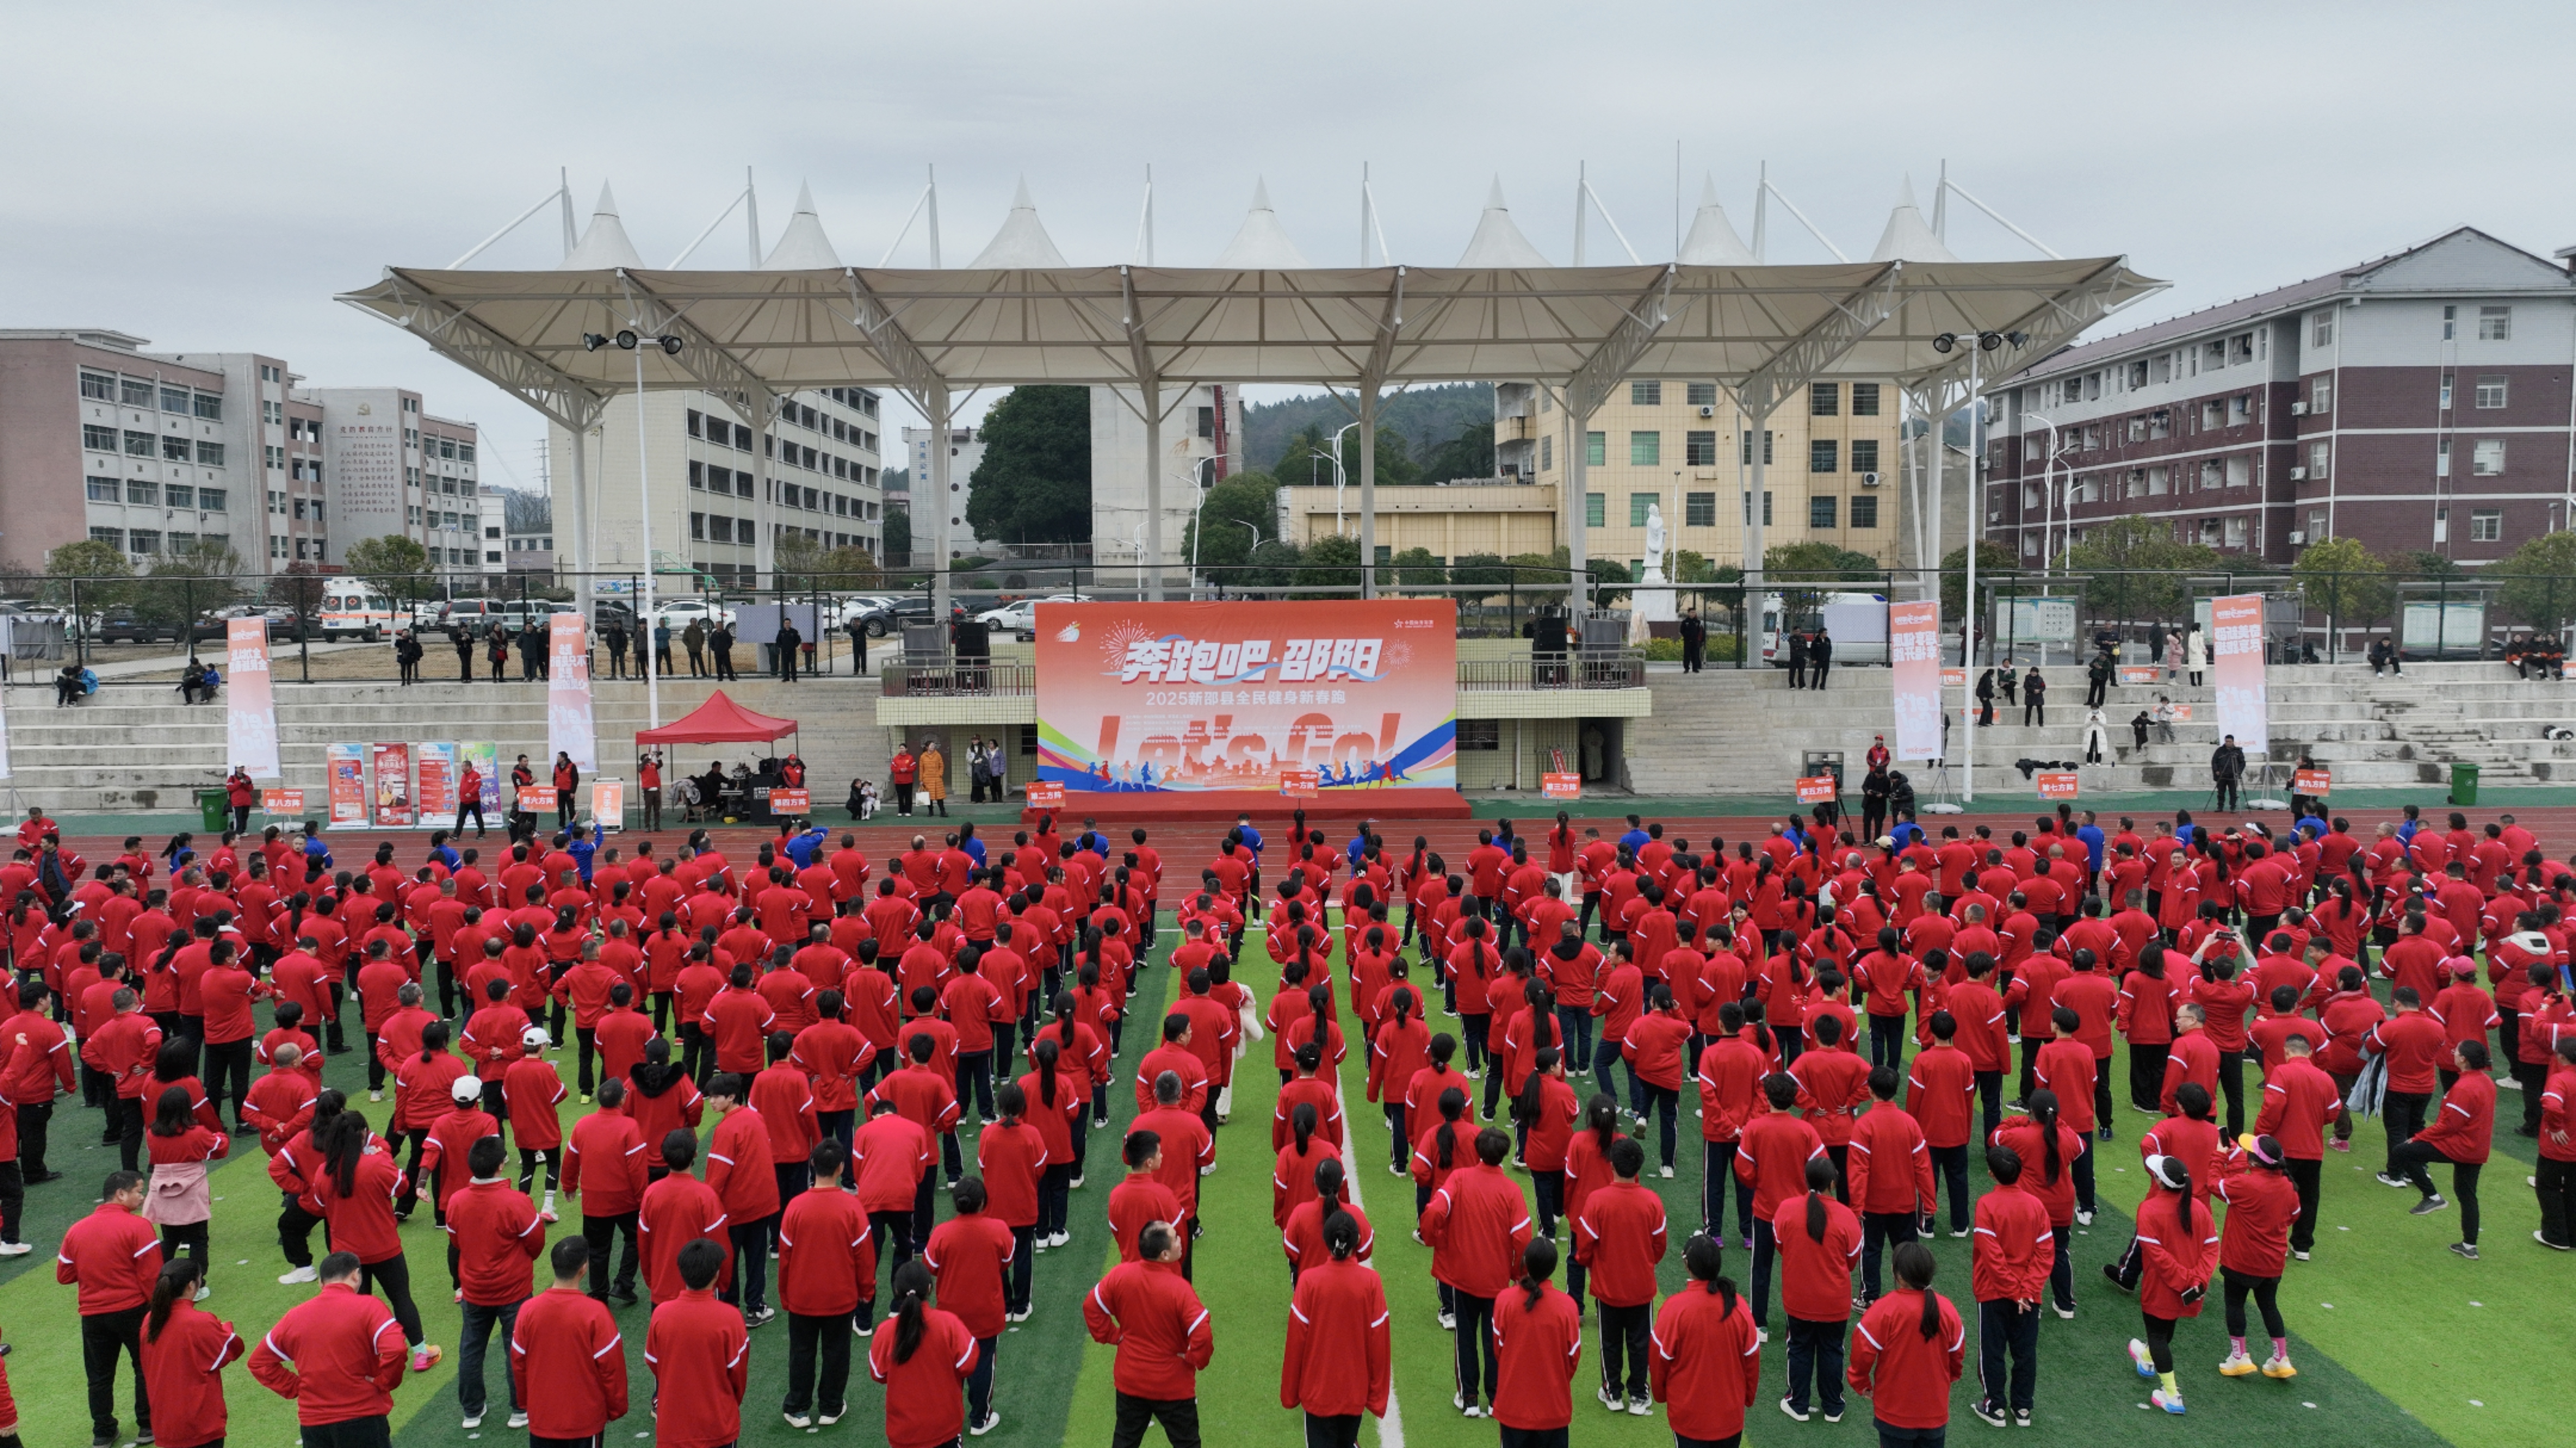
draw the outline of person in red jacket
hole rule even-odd
[[[1389,1315],[1382,1278],[1360,1262],[1362,1227],[1350,1213],[1338,1211],[1323,1220],[1322,1251],[1299,1272],[1293,1293],[1279,1391],[1283,1408],[1303,1409],[1310,1448],[1356,1448],[1363,1413],[1383,1418],[1392,1388]]]
[[[1857,1324],[1852,1339],[1847,1379],[1851,1389],[1873,1399],[1873,1419],[1883,1448],[1909,1443],[1939,1444],[1946,1434],[1952,1385],[1961,1377],[1964,1363],[1964,1325],[1953,1304],[1931,1290],[1936,1264],[1929,1249],[1919,1242],[1901,1245],[1892,1258],[1899,1289],[1874,1303]]]
[[[1129,1172],[1109,1193],[1107,1217],[1122,1263],[1139,1261],[1139,1243],[1143,1229],[1153,1222],[1174,1223],[1186,1221],[1180,1198],[1158,1177],[1164,1166],[1160,1134],[1151,1130],[1132,1130],[1122,1145],[1122,1156]]]
[[[1849,1203],[1863,1222],[1864,1247],[1861,1301],[1865,1305],[1880,1294],[1882,1248],[1916,1239],[1921,1217],[1928,1217],[1935,1196],[1931,1157],[1920,1122],[1894,1103],[1900,1079],[1894,1067],[1872,1067],[1867,1082],[1875,1104],[1854,1125],[1847,1155]],[[1964,1090],[1954,1097],[1960,1130],[1965,1128],[1969,1096]],[[1952,1050],[1953,1063],[1964,1066],[1965,1058]],[[1960,1080],[1972,1089],[1972,1077]]]
[[[1650,1383],[1654,1400],[1666,1404],[1667,1417],[1678,1444],[1699,1445],[1740,1442],[1746,1411],[1758,1397],[1761,1369],[1757,1329],[1733,1282],[1722,1274],[1723,1253],[1719,1238],[1699,1233],[1687,1242],[1682,1256],[1693,1285],[1664,1299],[1651,1336]]]
[[[2552,1065],[2544,1084],[2537,1136],[2538,1156],[2537,1173],[2532,1182],[2539,1200],[2540,1223],[2533,1238],[2545,1247],[2560,1251],[2576,1250],[2576,1036],[2558,1039],[2552,1053]]]
[[[959,1390],[971,1374],[980,1351],[968,1328],[954,1314],[930,1305],[934,1279],[925,1261],[908,1261],[895,1271],[893,1310],[873,1331],[869,1355],[870,1375],[885,1387],[886,1440],[890,1448],[934,1448],[958,1442],[965,1424]]]
[[[1084,1299],[1085,1327],[1094,1341],[1117,1347],[1113,1373],[1116,1412],[1111,1448],[1138,1448],[1148,1422],[1160,1423],[1171,1448],[1200,1448],[1196,1376],[1212,1359],[1214,1343],[1209,1314],[1178,1269],[1185,1246],[1172,1222],[1155,1222],[1144,1227],[1138,1236],[1138,1260],[1113,1267]]]
[[[755,1329],[774,1319],[777,1311],[766,1302],[766,1271],[780,1207],[780,1195],[767,1126],[748,1103],[748,1076],[730,1070],[720,1072],[708,1082],[706,1097],[719,1119],[707,1145],[706,1182],[724,1208],[736,1269],[728,1294],[719,1294],[742,1307],[747,1327]]]
[[[2020,1185],[2025,1165],[2011,1146],[1990,1146],[1986,1159],[1995,1188],[1977,1201],[1972,1249],[1972,1294],[1979,1308],[1979,1396],[1971,1409],[1983,1422],[2000,1427],[2010,1421],[2029,1427],[2035,1398],[2039,1317],[2052,1266],[2054,1234],[2046,1205]]]
[[[1765,1077],[1762,1087],[1770,1111],[1747,1122],[1733,1167],[1740,1185],[1750,1193],[1754,1201],[1752,1295],[1754,1321],[1766,1340],[1770,1278],[1777,1246],[1772,1223],[1783,1202],[1804,1188],[1810,1159],[1830,1160],[1815,1128],[1794,1114],[1799,1083],[1784,1071]]]
[[[2193,1185],[2188,1170],[2175,1158],[2158,1155],[2146,1159],[2151,1191],[2136,1213],[2136,1228],[2143,1263],[2138,1291],[2146,1338],[2129,1342],[2128,1353],[2139,1375],[2160,1383],[2151,1394],[2152,1406],[2177,1416],[2186,1410],[2175,1379],[2171,1343],[2177,1321],[2200,1315],[2210,1274],[2218,1259],[2219,1229],[2206,1208],[2195,1209]]]
[[[1418,1233],[1433,1250],[1433,1272],[1442,1306],[1442,1326],[1454,1330],[1456,1363],[1454,1405],[1469,1417],[1481,1416],[1497,1389],[1499,1369],[1488,1328],[1497,1295],[1509,1285],[1522,1248],[1531,1240],[1531,1219],[1517,1186],[1500,1168],[1512,1145],[1509,1133],[1486,1127],[1474,1139],[1477,1164],[1455,1171],[1432,1195],[1419,1216]],[[1478,1369],[1481,1348],[1481,1393]]]
[[[748,1340],[741,1313],[715,1299],[716,1283],[726,1267],[726,1248],[702,1236],[677,1249],[673,1275],[678,1292],[655,1304],[647,1334],[644,1358],[656,1381],[654,1433],[656,1448],[729,1448],[741,1437],[741,1406],[748,1382]],[[656,1189],[687,1180],[684,1161]]]
[[[1968,1233],[1972,1206],[1968,1181],[1968,1153],[1975,1130],[1974,1105],[1979,1075],[1972,1057],[1954,1044],[1959,1020],[1949,1009],[1935,1009],[1926,1023],[1932,1042],[1908,1067],[1905,1111],[1914,1121],[1924,1144],[1927,1166],[1948,1198],[1951,1236],[1961,1237]],[[1920,1190],[1922,1211],[1916,1228],[1927,1237],[1933,1229],[1935,1198],[1929,1187]],[[1877,1253],[1868,1253],[1867,1280],[1876,1281]]]
[[[522,1057],[503,1070],[503,1098],[508,1114],[509,1131],[516,1143],[519,1160],[518,1190],[522,1195],[534,1193],[538,1166],[542,1162],[544,1173],[542,1214],[553,1217],[564,1137],[558,1111],[567,1093],[554,1064],[544,1058],[552,1040],[544,1027],[531,1026],[522,1033]]]
[[[2436,1192],[2426,1167],[2433,1162],[2449,1162],[2453,1168],[2453,1197],[2462,1214],[2461,1238],[2449,1249],[2466,1259],[2477,1260],[2480,1219],[2478,1192],[2479,1177],[2490,1153],[2497,1088],[2488,1072],[2491,1057],[2483,1041],[2461,1041],[2451,1048],[2452,1067],[2459,1073],[2431,1124],[2392,1152],[2392,1161],[2422,1196],[2410,1214],[2427,1215],[2452,1205]]]
[[[520,1306],[530,1295],[529,1264],[545,1250],[545,1224],[523,1191],[512,1189],[504,1174],[505,1153],[498,1136],[475,1141],[468,1155],[473,1179],[450,1200],[443,1224],[459,1257],[462,1323],[457,1388],[466,1429],[479,1427],[486,1408],[484,1358],[495,1326],[506,1345],[515,1335]],[[525,1428],[527,1416],[515,1377],[508,1380],[511,1428]]]
[[[192,1298],[203,1282],[204,1268],[195,1258],[182,1257],[164,1265],[155,1282],[141,1337],[143,1371],[152,1400],[159,1405],[161,1424],[154,1442],[166,1448],[197,1448],[222,1442],[227,1432],[227,1409],[220,1370],[245,1353],[245,1345],[232,1325],[194,1307]]]
[[[2297,1375],[2289,1359],[2286,1327],[2276,1301],[2287,1254],[2288,1229],[2297,1212],[2297,1194],[2285,1175],[2286,1160],[2277,1141],[2267,1137],[2248,1137],[2230,1160],[2226,1173],[2212,1183],[2210,1194],[2228,1205],[2219,1256],[2231,1353],[2218,1369],[2223,1376],[2247,1376],[2258,1370],[2247,1351],[2246,1298],[2254,1297],[2272,1341],[2272,1354],[2259,1368],[2265,1376],[2283,1380]]]
[[[978,1437],[998,1426],[1000,1414],[991,1407],[992,1381],[1000,1339],[1009,1314],[1009,1280],[1017,1245],[1010,1227],[986,1213],[987,1196],[980,1178],[962,1178],[952,1193],[956,1214],[933,1231],[921,1257],[934,1273],[938,1302],[964,1326],[976,1345],[976,1356],[966,1384],[969,1430]]]
[[[251,1375],[277,1395],[294,1401],[307,1448],[343,1448],[388,1443],[392,1390],[404,1374],[404,1336],[394,1313],[384,1302],[359,1290],[365,1272],[357,1253],[334,1250],[318,1264],[319,1287],[315,1295],[289,1310],[263,1337],[247,1361]]]
[[[2261,1106],[2254,1125],[2255,1134],[2272,1136],[2281,1142],[2290,1164],[2289,1174],[2300,1195],[2301,1211],[2290,1237],[2291,1252],[2300,1260],[2308,1260],[2314,1244],[2321,1193],[2321,1168],[2326,1128],[2344,1114],[2343,1099],[2331,1077],[2310,1060],[2310,1045],[2303,1036],[2285,1039],[2283,1062],[2264,1081]]]
[[[1607,1156],[1616,1178],[1589,1195],[1574,1225],[1576,1257],[1586,1266],[1591,1294],[1598,1305],[1602,1335],[1601,1382],[1595,1396],[1607,1407],[1640,1416],[1651,1414],[1650,1361],[1651,1314],[1656,1294],[1656,1269],[1668,1247],[1667,1221],[1661,1197],[1638,1182],[1645,1160],[1644,1144],[1629,1136],[1613,1143]],[[1626,1370],[1624,1395],[1622,1388],[1623,1356]]]
[[[1491,1350],[1505,1367],[1491,1407],[1505,1448],[1566,1448],[1572,1413],[1570,1385],[1580,1361],[1582,1313],[1572,1297],[1548,1283],[1559,1257],[1552,1240],[1530,1240],[1520,1250],[1521,1271],[1516,1283],[1496,1298],[1491,1325]]]
[[[566,1148],[562,1181],[565,1194],[582,1201],[582,1237],[588,1244],[589,1295],[597,1299],[632,1305],[638,1258],[638,1210],[647,1182],[648,1148],[634,1120],[625,1113],[626,1082],[612,1076],[598,1085],[598,1109],[577,1122]],[[610,1249],[622,1233],[625,1247],[612,1284]]]
[[[789,1379],[782,1412],[790,1426],[808,1428],[817,1412],[827,1426],[844,1414],[853,1328],[872,1319],[878,1260],[866,1213],[853,1194],[838,1189],[849,1154],[839,1141],[827,1136],[811,1150],[808,1160],[813,1186],[790,1202],[779,1220],[779,1298],[789,1317]]]
[[[1832,1196],[1834,1183],[1830,1160],[1810,1157],[1806,1165],[1806,1192],[1784,1199],[1771,1221],[1781,1269],[1782,1304],[1788,1319],[1787,1392],[1779,1406],[1791,1419],[1808,1422],[1810,1381],[1815,1385],[1826,1422],[1840,1422],[1844,1406],[1840,1374],[1853,1294],[1852,1277],[1864,1240],[1859,1217]]]
[[[696,1156],[696,1137],[684,1129],[674,1129],[660,1144],[665,1175],[648,1186],[640,1199],[638,1232],[645,1278],[656,1308],[678,1297],[687,1288],[679,1267],[680,1254],[693,1242],[703,1238],[730,1244],[730,1235],[717,1235],[729,1224],[721,1199],[710,1187],[688,1174]],[[730,1247],[726,1245],[726,1267],[730,1269]]]
[[[131,1171],[116,1171],[105,1177],[99,1206],[65,1230],[58,1252],[57,1282],[78,1286],[78,1309],[94,1441],[118,1442],[112,1390],[118,1352],[133,1356],[134,1416],[138,1433],[150,1432],[153,1423],[139,1337],[152,1290],[163,1264],[160,1236],[139,1214],[147,1193],[143,1176]]]
[[[629,1408],[627,1363],[622,1336],[608,1307],[584,1290],[584,1278],[591,1272],[591,1246],[583,1237],[568,1236],[556,1242],[550,1254],[553,1287],[532,1297],[521,1307],[508,1345],[510,1371],[521,1401],[530,1405],[528,1429],[532,1444],[550,1448],[574,1444],[601,1445],[607,1424],[624,1417]]]

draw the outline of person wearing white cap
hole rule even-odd
[[[2171,1342],[2178,1321],[2199,1316],[2220,1240],[2216,1222],[2205,1208],[2196,1210],[2189,1171],[2178,1158],[2155,1154],[2144,1161],[2151,1183],[2150,1193],[2135,1215],[2135,1229],[2144,1264],[2137,1289],[2146,1333],[2144,1341],[2132,1339],[2127,1349],[2138,1374],[2160,1384],[2151,1394],[2152,1406],[2177,1416],[2186,1410],[2175,1376]]]
[[[2288,1253],[2288,1231],[2299,1210],[2297,1193],[2287,1176],[2287,1159],[2276,1139],[2249,1135],[2240,1139],[2240,1150],[2230,1154],[2225,1174],[2212,1186],[2212,1194],[2228,1204],[2219,1257],[2231,1353],[2218,1370],[2230,1377],[2252,1375],[2258,1368],[2247,1352],[2246,1296],[2253,1296],[2272,1342],[2272,1355],[2259,1366],[2263,1375],[2280,1380],[2297,1376],[2289,1358],[2286,1327],[2277,1304],[2277,1291]]]
[[[503,1071],[502,1083],[510,1130],[517,1143],[520,1166],[518,1189],[533,1195],[537,1164],[544,1163],[544,1194],[540,1210],[545,1220],[553,1221],[563,1134],[558,1111],[567,1094],[554,1063],[545,1058],[552,1039],[546,1028],[531,1025],[521,1033],[522,1056]]]

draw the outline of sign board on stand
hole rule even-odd
[[[1031,782],[1026,791],[1026,804],[1029,809],[1051,811],[1060,810],[1064,807],[1065,793],[1063,786],[1055,782]]]
[[[591,812],[594,829],[602,833],[623,828],[626,782],[616,778],[601,778],[591,781]]]
[[[267,814],[281,816],[301,816],[305,808],[304,790],[296,789],[268,789],[261,792],[261,810]]]
[[[365,827],[369,816],[365,783],[365,747],[355,743],[333,743],[326,746],[326,766],[330,827],[336,829]]]
[[[1837,797],[1837,780],[1831,775],[1799,777],[1795,782],[1796,801],[1801,804],[1830,803]]]
[[[810,792],[803,788],[775,787],[769,792],[768,801],[771,812],[779,816],[802,816],[811,812]]]
[[[1579,800],[1582,793],[1582,778],[1579,773],[1567,772],[1545,772],[1543,776],[1543,793],[1546,798],[1565,800]]]
[[[370,747],[372,783],[372,823],[379,828],[410,828],[415,822],[415,798],[411,764],[412,751],[409,743],[375,743]]]
[[[1320,791],[1320,772],[1312,769],[1290,769],[1280,771],[1278,775],[1279,793],[1284,797],[1306,799],[1317,798]]]
[[[2314,798],[2326,798],[2331,794],[2332,776],[2329,768],[2303,768],[2293,771],[2293,793]]]
[[[516,797],[518,810],[532,814],[554,810],[557,806],[557,791],[552,785],[530,785],[519,788]]]
[[[2161,679],[2161,669],[2155,666],[2143,666],[2121,665],[2116,670],[2116,681],[2123,686],[2154,685]]]
[[[2079,777],[2076,771],[2043,771],[2035,775],[2038,797],[2044,800],[2072,800],[2078,798]]]

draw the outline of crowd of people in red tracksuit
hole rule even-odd
[[[1604,1407],[1668,1419],[1682,1445],[1738,1441],[1780,1288],[1790,1418],[1838,1420],[1860,1392],[1885,1443],[1939,1443],[1975,1321],[1980,1419],[2032,1422],[2041,1316],[2075,1314],[2069,1232],[2094,1218],[2096,1152],[2114,1137],[2113,1042],[2124,1039],[2149,1195],[2109,1281],[2135,1296],[2143,1330],[2129,1349],[2159,1408],[2183,1412],[2174,1340],[2218,1287],[2230,1340],[2219,1373],[2292,1377],[2278,1285],[2315,1247],[2321,1162],[2368,1112],[2385,1120],[2385,1182],[2461,1219],[2454,1252],[2475,1259],[2500,1053],[2539,1151],[2539,1243],[2570,1249],[2576,1025],[2567,987],[2571,877],[2513,822],[2403,821],[2363,838],[2322,815],[2292,827],[2101,824],[2064,808],[2022,832],[1916,826],[1867,842],[1797,818],[1701,850],[1633,817],[1615,839],[1560,816],[1533,841],[1501,821],[1456,865],[1362,829],[1343,847],[1297,818],[1284,843],[1239,820],[1186,890],[1167,887],[1156,848],[1042,821],[991,850],[969,824],[900,851],[880,878],[851,839],[788,830],[738,865],[700,831],[674,851],[523,832],[491,863],[433,834],[426,861],[339,867],[312,831],[127,850],[93,873],[33,811],[0,878],[11,994],[0,1043],[0,1253],[13,1254],[57,1099],[78,1090],[124,1161],[59,1246],[58,1279],[75,1285],[95,1440],[116,1442],[119,1362],[131,1360],[133,1423],[168,1448],[223,1438],[223,1370],[247,1340],[208,1312],[210,1164],[255,1138],[280,1193],[281,1280],[317,1290],[248,1346],[252,1377],[295,1401],[308,1448],[384,1444],[394,1387],[443,1359],[422,1330],[400,1227],[426,1201],[463,1316],[458,1407],[478,1427],[496,1335],[511,1424],[541,1443],[594,1443],[630,1409],[618,1306],[652,1302],[643,1353],[660,1444],[722,1448],[740,1437],[751,1334],[786,1314],[788,1425],[838,1421],[859,1338],[896,1448],[988,1433],[1002,1334],[1031,1315],[1033,1259],[1062,1246],[1113,1088],[1136,1098],[1106,1210],[1120,1260],[1082,1299],[1089,1334],[1115,1348],[1115,1448],[1155,1425],[1191,1448],[1214,1323],[1189,1282],[1200,1204],[1242,1060],[1266,1041],[1281,1083],[1270,1125],[1274,1219],[1291,1281],[1281,1393],[1316,1445],[1349,1445],[1390,1400],[1389,1311],[1353,1169],[1340,1066],[1361,1053],[1455,1346],[1453,1408],[1532,1448],[1567,1440],[1589,1294]],[[1703,1142],[1699,1220],[1682,1224],[1685,1289],[1657,1300],[1673,1227],[1647,1173],[1671,1179],[1686,1093]],[[1117,1064],[1144,962],[1166,932],[1175,992],[1127,1084]],[[1944,1221],[1973,1247],[1965,1299],[1937,1291],[1928,1239]],[[321,1086],[322,1062],[355,1046],[367,1057],[368,1101]],[[1279,973],[1267,996],[1234,975],[1256,930]],[[558,1195],[581,1203],[581,1229],[550,1240]],[[2270,1350],[2248,1349],[2250,1300]]]

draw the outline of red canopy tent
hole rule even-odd
[[[770,716],[744,708],[719,689],[701,706],[684,717],[656,729],[637,733],[637,743],[657,745],[711,742],[766,742],[797,734],[797,722]]]

